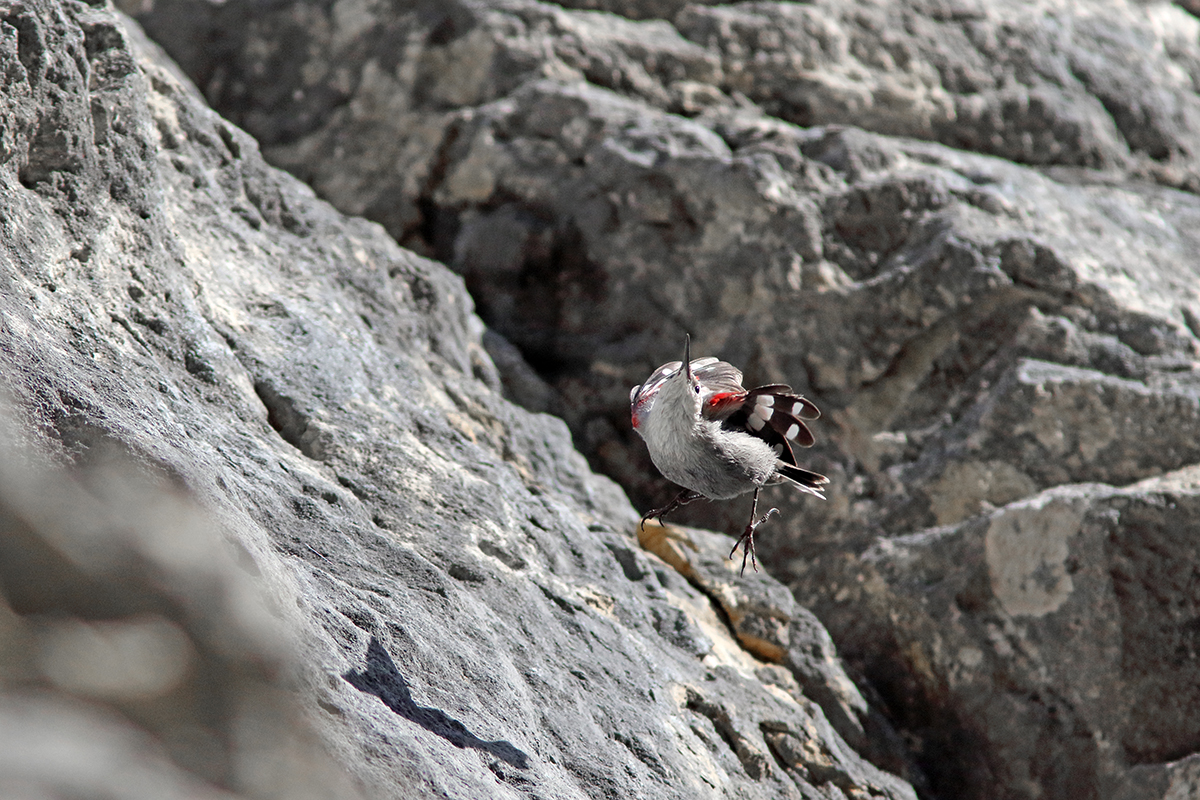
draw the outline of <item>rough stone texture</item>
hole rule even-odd
[[[739,608],[783,609],[770,633],[798,654],[770,663],[742,645],[708,592],[637,546],[637,514],[614,482],[590,471],[562,420],[509,404],[464,283],[444,267],[399,247],[380,226],[336,212],[295,179],[266,166],[253,139],[212,112],[164,55],[112,11],[68,0],[0,5],[0,183],[0,392],[4,397],[0,477],[0,793],[7,797],[162,797],[583,798],[916,798],[912,786],[870,764],[844,742],[818,706],[856,695],[824,631],[766,576],[741,588]],[[520,358],[495,338],[490,351],[507,353],[509,387]],[[526,368],[523,389],[531,397],[548,387]]]
[[[729,538],[703,530],[676,526],[666,527],[649,522],[638,528],[641,546],[663,559],[714,600],[743,647],[763,659],[787,669],[768,668],[759,674],[767,681],[772,674],[791,676],[805,695],[818,703],[839,735],[870,759],[894,772],[914,777],[925,790],[923,774],[912,762],[904,743],[878,708],[870,706],[845,670],[830,636],[811,611],[797,604],[791,594],[767,575],[731,573],[728,562]]]
[[[936,784],[986,779],[1020,792],[1060,797],[1193,797],[1198,788],[1192,754],[1200,749],[1200,735],[1194,723],[1200,692],[1193,675],[1200,648],[1200,568],[1196,561],[1196,521],[1200,508],[1200,468],[1192,467],[1119,489],[1097,483],[1054,488],[960,524],[882,540],[864,554],[862,568],[844,582],[848,606],[876,608],[843,624],[860,626],[854,641],[874,640],[868,671],[894,681],[886,690],[904,728],[917,737],[931,770],[962,771],[965,775],[930,775]],[[1120,762],[1137,766],[1128,771],[1111,768]],[[1020,738],[1025,753],[1012,752]]]
[[[380,221],[401,243],[450,263],[473,294],[511,398],[561,415],[593,465],[620,482],[643,509],[668,498],[627,422],[627,388],[677,353],[686,330],[697,354],[717,354],[742,366],[752,381],[788,381],[826,410],[810,462],[834,480],[823,505],[777,490],[769,499],[784,511],[760,536],[760,551],[834,634],[866,698],[894,716],[941,797],[1177,797],[1196,787],[1193,734],[1168,720],[1199,716],[1200,662],[1188,647],[1197,583],[1155,577],[1192,563],[1199,525],[1142,482],[1200,462],[1200,202],[1197,198],[1199,26],[1188,3],[1041,2],[579,3],[608,14],[521,0],[425,4],[305,2],[276,7],[161,0],[139,16],[219,109],[262,141],[268,159],[298,175],[341,209]],[[1140,624],[1073,610],[1106,591],[1123,603],[1136,586],[1158,594],[1137,604]],[[979,567],[945,555],[993,526],[997,581],[979,582]],[[744,523],[745,503],[689,506],[681,521],[733,531]],[[922,589],[910,576],[927,573],[970,589],[908,613]],[[1176,708],[1151,721],[1136,703],[1152,694],[1147,675]],[[889,540],[907,542],[905,568],[886,568]],[[1118,496],[1139,509],[1097,524]],[[1092,656],[1104,637],[1119,639],[1119,655]],[[850,717],[835,710],[846,694],[825,705],[852,739]],[[1147,530],[1178,531],[1161,547]]]
[[[929,139],[1022,162],[1136,170],[1167,182],[1197,185],[1195,123],[1200,110],[1193,83],[1200,61],[1197,21],[1170,4],[953,2],[934,1],[911,4],[866,2],[798,4],[750,3],[714,8],[686,7],[674,18],[683,36],[721,52],[727,88],[743,92],[777,116],[801,124],[846,123],[885,133]]]
[[[10,444],[16,432],[7,408],[0,453],[0,796],[17,800],[50,797],[97,797],[131,800],[255,797],[360,798],[348,775],[330,758],[295,698],[293,621],[299,585],[285,570],[265,576],[272,589],[267,597],[231,555],[247,552],[222,546],[217,524],[164,479],[154,481],[111,449],[90,467],[66,474]]]

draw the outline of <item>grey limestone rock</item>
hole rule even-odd
[[[461,277],[399,246],[379,225],[337,212],[296,179],[266,165],[254,139],[214,113],[164,54],[116,11],[69,0],[5,4],[0,15],[0,131],[0,393],[4,394],[0,497],[0,794],[19,797],[666,797],[916,797],[910,784],[873,766],[847,745],[785,667],[774,667],[741,645],[707,593],[636,544],[634,510],[616,483],[591,471],[561,419],[520,409],[500,396],[501,374]],[[791,602],[786,588],[763,577],[770,590]]]
[[[964,522],[882,540],[864,553],[861,572],[847,572],[836,590],[846,592],[845,604],[858,608],[876,604],[877,612],[857,615],[842,645],[869,660],[868,672],[892,677],[889,695],[923,762],[960,775],[930,775],[933,782],[980,786],[990,783],[1065,797],[1183,797],[1196,790],[1191,755],[1200,746],[1193,720],[1200,697],[1191,678],[1197,651],[1198,580],[1195,535],[1200,472],[1193,466],[1120,489],[1098,483],[1060,486]]]
[[[742,366],[751,382],[790,382],[825,411],[808,463],[833,479],[826,504],[774,490],[767,499],[784,512],[760,537],[760,554],[829,629],[871,710],[893,716],[936,797],[1169,797],[1195,785],[1195,739],[1173,721],[1200,711],[1188,687],[1200,682],[1200,663],[1188,647],[1195,583],[1156,576],[1192,568],[1197,524],[1148,483],[1197,464],[1200,345],[1200,201],[1196,195],[1198,31],[1187,4],[917,2],[581,3],[596,11],[528,1],[421,3],[302,2],[273,5],[160,0],[137,15],[219,110],[260,140],[265,158],[297,175],[344,212],[371,217],[408,248],[444,261],[461,276],[493,338],[494,373],[471,335],[429,330],[429,349],[533,407],[559,413],[592,466],[618,481],[642,509],[669,496],[628,425],[627,389],[677,352],[687,331],[697,354],[715,354]],[[275,335],[287,322],[269,322],[258,336],[242,331],[237,357],[281,431],[311,456],[351,458],[383,522],[412,513],[388,495],[364,443],[396,438],[385,425],[347,446],[324,406],[303,393],[325,370],[284,374]],[[1070,552],[1025,583],[1061,593],[1065,574],[1078,586],[1023,639],[989,634],[989,619],[1014,615],[965,544],[994,524],[1026,528],[1038,545]],[[1131,592],[1157,591],[1156,636],[1093,614],[1073,617],[1074,602]],[[852,695],[831,690],[820,702],[850,739],[857,721],[872,748],[894,740],[868,728]],[[735,503],[690,505],[679,521],[736,532],[746,507]],[[69,171],[71,150],[40,136],[28,182]],[[765,600],[740,632],[762,644],[786,603]],[[652,626],[700,653],[705,638],[657,611]],[[995,574],[1026,575],[1024,544],[991,554]],[[1131,573],[1089,537],[1103,517],[1106,535],[1140,565]],[[919,605],[923,574],[957,589],[952,601]],[[812,640],[813,659],[792,659],[793,677],[822,674],[824,645]],[[1157,722],[1139,710],[1155,690],[1179,706]],[[509,566],[540,563],[510,542],[490,542]],[[340,409],[354,380],[340,378],[320,395]],[[1121,639],[1120,657],[1088,649],[1112,635]],[[893,541],[908,555],[899,567],[883,556]],[[1146,669],[1166,676],[1144,693]],[[1034,640],[1036,658],[1012,649]],[[1110,516],[1122,501],[1141,510]],[[1150,531],[1176,530],[1164,545]]]

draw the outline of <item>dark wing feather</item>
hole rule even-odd
[[[752,408],[748,417],[749,429],[761,424],[763,432],[769,431],[768,440],[777,438],[786,441],[777,468],[779,474],[805,492],[824,499],[824,486],[830,482],[827,477],[797,465],[792,446],[811,447],[816,440],[804,420],[814,420],[820,417],[819,409],[809,400],[793,393],[790,387],[776,385],[767,387],[759,387],[749,393],[747,404]]]
[[[829,479],[825,476],[797,466],[785,464],[779,467],[779,474],[796,484],[805,491],[818,497],[825,498],[823,487],[829,483]]]
[[[796,446],[807,447],[812,446],[816,440],[804,420],[818,419],[821,413],[812,402],[794,393],[790,386],[781,383],[758,387],[745,393],[737,409],[728,416],[724,423],[725,427],[743,430],[762,439],[778,451],[781,462],[794,466],[797,462],[792,448]]]

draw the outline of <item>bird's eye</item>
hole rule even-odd
[[[697,384],[693,386],[694,391],[696,394],[700,394],[701,389],[699,385],[700,384]]]

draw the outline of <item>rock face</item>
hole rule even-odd
[[[1099,484],[1079,484],[1051,489],[961,524],[883,540],[869,550],[844,602],[852,606],[875,605],[875,611],[842,624],[859,626],[854,641],[873,641],[871,673],[892,678],[885,691],[908,728],[922,738],[928,751],[958,755],[941,762],[943,773],[930,775],[936,783],[976,781],[980,775],[1029,794],[1041,791],[1050,796],[1144,798],[1195,796],[1199,738],[1192,716],[1200,698],[1194,678],[1200,609],[1195,560],[1196,511],[1200,498],[1200,470],[1194,467],[1119,489]],[[1130,768],[1114,771],[1112,764],[1124,761]]]
[[[897,723],[940,797],[1161,797],[1197,794],[1197,699],[1195,523],[1189,467],[1200,461],[1200,202],[1197,198],[1198,20],[1173,3],[852,2],[701,4],[670,2],[569,3],[610,13],[518,0],[435,4],[303,2],[274,7],[163,0],[138,15],[219,109],[261,141],[267,159],[302,178],[343,211],[374,218],[406,246],[449,262],[473,294],[510,397],[562,416],[593,466],[619,481],[642,508],[667,499],[627,421],[627,388],[678,353],[686,330],[697,355],[717,354],[742,366],[753,381],[791,383],[827,411],[810,463],[833,478],[828,504],[775,493],[786,521],[763,533],[761,551],[825,625],[865,682],[862,690]],[[681,520],[733,531],[745,507],[732,503],[687,509]]]
[[[479,321],[459,276],[397,245],[379,225],[337,213],[298,180],[266,165],[253,139],[214,113],[162,52],[115,11],[69,0],[7,4],[0,16],[0,227],[0,393],[0,795],[7,797],[654,797],[916,797],[911,785],[865,761],[837,731],[874,757],[920,776],[842,669],[827,634],[773,578],[735,581],[718,535],[696,531],[689,579],[637,545],[636,513],[616,483],[590,471],[562,420],[511,405],[483,342],[504,355],[509,386],[520,367],[530,396],[549,388]]]

